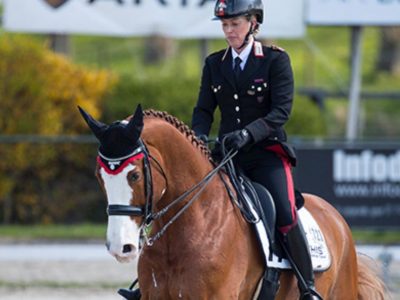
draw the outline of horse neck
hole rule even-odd
[[[178,130],[170,124],[164,122],[161,126],[149,126],[148,131],[145,130],[143,135],[154,148],[156,148],[160,155],[164,166],[166,175],[170,184],[168,188],[170,193],[178,196],[203,179],[206,174],[211,171],[213,167],[208,158],[201,150],[191,143],[191,141]]]
[[[204,253],[219,252],[220,248],[212,243],[222,245],[221,238],[234,243],[236,238],[226,236],[225,231],[229,228],[230,233],[235,232],[241,223],[240,218],[229,199],[226,189],[218,173],[209,183],[199,196],[174,222],[174,226],[169,227],[165,232],[164,237],[155,244],[151,253],[161,253],[168,260],[160,262],[168,265],[168,261],[179,262],[182,253]],[[173,130],[168,126],[164,126],[148,135],[148,142],[159,157],[168,182],[166,192],[162,198],[155,204],[155,208],[159,210],[165,207],[202,180],[213,168],[207,157],[183,135],[174,128]],[[169,212],[160,219],[155,221],[153,225],[154,232],[159,232],[196,193],[198,189],[193,192],[182,202],[173,206]],[[209,233],[222,231],[225,234],[209,239]]]
[[[199,149],[186,137],[170,124],[163,124],[163,126],[150,126],[144,135],[144,139],[147,139],[149,144],[156,149],[160,157],[167,180],[167,188],[163,198],[154,206],[158,209],[165,207],[170,203],[201,181],[213,168],[207,156]],[[199,216],[204,216],[205,213],[210,214],[218,214],[222,207],[214,207],[218,199],[224,192],[224,186],[217,174],[213,179],[190,207],[179,219],[179,221],[184,220],[189,216],[190,220],[193,221],[189,226],[196,226],[194,220]],[[178,205],[174,206],[169,217],[167,214],[167,219],[192,198],[199,189],[197,189]],[[220,196],[216,197],[217,193]]]

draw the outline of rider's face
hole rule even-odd
[[[243,16],[233,18],[225,19],[221,20],[222,24],[222,28],[226,39],[229,45],[233,48],[238,52],[240,52],[240,47],[241,47],[246,36],[251,26],[251,22],[247,18]]]

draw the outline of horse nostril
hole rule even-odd
[[[132,251],[132,246],[129,244],[125,244],[123,247],[123,253],[128,253]]]

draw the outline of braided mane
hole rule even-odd
[[[194,145],[212,162],[211,151],[203,141],[196,137],[194,131],[189,128],[186,124],[177,118],[171,115],[164,111],[164,112],[151,109],[143,111],[144,117],[153,117],[161,119],[167,122],[173,126],[177,129]]]

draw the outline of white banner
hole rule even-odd
[[[19,32],[44,33],[86,34],[95,35],[130,36],[144,36],[154,34],[178,38],[219,38],[223,37],[219,21],[212,21],[215,0],[5,0],[4,23],[6,30]],[[265,23],[262,27],[260,36],[270,38],[288,38],[301,37],[305,32],[303,0],[266,0],[265,5]]]
[[[378,26],[391,25],[400,25],[400,0],[308,0],[306,19],[309,24],[320,25],[374,25]]]

